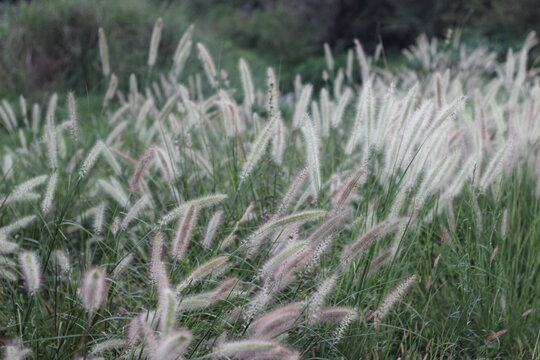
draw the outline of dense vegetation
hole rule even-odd
[[[144,54],[144,68],[128,76],[117,76],[124,61],[132,61],[131,53],[113,52],[112,25],[96,31],[96,55],[105,93],[98,101],[83,94],[51,95],[47,107],[29,103],[25,97],[1,103],[0,260],[0,327],[6,359],[124,358],[128,359],[227,358],[241,359],[476,358],[535,358],[540,356],[538,298],[540,290],[540,214],[538,182],[540,126],[538,70],[527,66],[529,52],[537,41],[531,33],[517,53],[509,51],[504,63],[486,48],[466,48],[455,33],[440,41],[423,36],[406,52],[404,65],[388,70],[379,50],[368,57],[359,41],[340,62],[325,45],[326,66],[320,91],[298,76],[293,84],[294,95],[282,96],[280,78],[272,67],[265,71],[266,87],[256,86],[248,61],[242,59],[226,70],[212,57],[213,49],[195,41],[190,27],[170,51],[160,46],[167,22],[159,18],[150,34],[150,45],[133,50]],[[192,72],[184,71],[191,57]]]
[[[503,59],[509,46],[516,48],[530,30],[540,31],[538,20],[540,9],[534,0],[519,0],[511,2],[504,0],[441,0],[437,1],[365,0],[149,0],[110,1],[106,0],[13,0],[5,2],[0,1],[0,96],[15,99],[21,93],[44,104],[49,92],[74,90],[79,94],[94,94],[104,91],[101,79],[97,76],[99,67],[95,45],[99,26],[108,29],[111,60],[119,78],[126,78],[132,73],[143,74],[146,54],[145,50],[155,18],[162,17],[165,25],[163,29],[157,68],[163,68],[175,49],[177,39],[192,22],[196,26],[195,38],[213,48],[219,68],[232,69],[240,56],[250,61],[255,83],[261,86],[264,81],[264,71],[269,66],[274,67],[285,91],[291,91],[295,74],[299,73],[317,88],[323,86],[320,75],[325,66],[320,48],[323,43],[328,43],[339,61],[346,61],[343,57],[353,40],[358,38],[370,54],[382,43],[388,66],[392,67],[401,60],[400,51],[415,42],[419,34],[424,33],[431,37],[445,37],[449,29],[456,28],[463,33],[462,39],[472,46],[485,45]],[[186,72],[196,72],[195,61],[188,61]],[[533,60],[539,53],[533,50]],[[127,52],[131,53],[129,57],[121,56]]]

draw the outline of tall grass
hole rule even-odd
[[[159,32],[163,23],[158,19],[150,47],[147,72],[122,79],[114,77],[116,64],[102,57],[104,84],[112,83],[97,112],[83,116],[77,110],[85,98],[69,95],[66,108],[54,93],[46,110],[34,105],[30,124],[24,97],[18,105],[2,102],[0,116],[2,126],[0,232],[0,272],[2,292],[0,318],[6,359],[128,358],[133,359],[221,358],[249,359],[539,357],[538,340],[539,244],[537,156],[540,135],[538,70],[526,68],[528,51],[536,43],[534,35],[528,37],[521,51],[501,65],[483,51],[463,49],[455,66],[448,68],[445,59],[450,53],[424,38],[406,53],[412,63],[389,73],[355,43],[359,66],[344,71],[325,46],[329,74],[342,73],[318,93],[298,79],[294,104],[286,103],[274,70],[268,69],[267,89],[255,87],[247,61],[239,60],[239,74],[222,70],[204,45],[197,43],[201,72],[183,77],[182,64],[192,52],[192,27],[182,38],[170,72],[159,74],[152,70],[159,55]],[[241,77],[243,93],[228,86],[231,76]]]

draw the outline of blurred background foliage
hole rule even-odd
[[[228,0],[17,0],[0,1],[0,96],[14,97],[24,93],[35,100],[52,91],[75,90],[78,95],[102,91],[105,85],[101,76],[96,32],[100,26],[104,28],[109,45],[112,69],[119,77],[121,85],[126,84],[129,73],[144,74],[150,37],[155,20],[161,16],[165,24],[159,51],[158,67],[165,69],[179,39],[189,24],[195,23],[195,40],[204,42],[219,67],[235,72],[237,59],[242,56],[249,62],[258,82],[263,81],[265,67],[274,66],[280,75],[283,90],[291,90],[295,73],[312,82],[319,82],[324,64],[322,43],[329,42],[339,64],[344,62],[344,54],[356,37],[361,41],[368,53],[373,51],[378,42],[382,40],[386,56],[392,58],[392,62],[399,62],[401,49],[413,43],[419,34],[425,33],[429,36],[444,36],[449,28],[462,28],[464,41],[472,46],[483,45],[505,57],[505,48],[519,46],[528,32],[540,28],[540,7],[537,0]],[[191,56],[191,69],[196,66],[196,57]]]

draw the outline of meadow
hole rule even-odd
[[[344,57],[335,58],[327,44],[321,50],[327,59],[320,90],[296,75],[292,93],[283,94],[279,69],[267,68],[265,86],[257,86],[248,61],[239,58],[234,68],[220,68],[213,49],[193,40],[194,26],[186,29],[168,62],[168,70],[157,69],[163,20],[159,18],[153,26],[145,70],[122,79],[114,73],[122,58],[109,59],[108,28],[99,29],[97,44],[104,93],[97,100],[78,93],[50,94],[47,107],[29,103],[25,97],[0,103],[0,335],[5,359],[464,359],[535,359],[540,357],[540,89],[537,64],[527,57],[538,41],[532,32],[518,49],[509,49],[504,62],[484,47],[469,48],[461,42],[459,30],[440,40],[421,36],[404,54],[404,62],[389,69],[382,46],[369,55],[357,40]],[[198,70],[186,72],[187,63]]]

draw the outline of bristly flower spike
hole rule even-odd
[[[28,291],[30,295],[34,295],[38,291],[41,286],[41,268],[39,260],[35,252],[26,251],[19,255],[19,260],[22,272],[25,280],[25,284]]]
[[[89,270],[85,273],[82,280],[81,293],[81,299],[86,312],[93,313],[100,308],[104,301],[107,293],[106,281],[104,271],[96,267]]]

